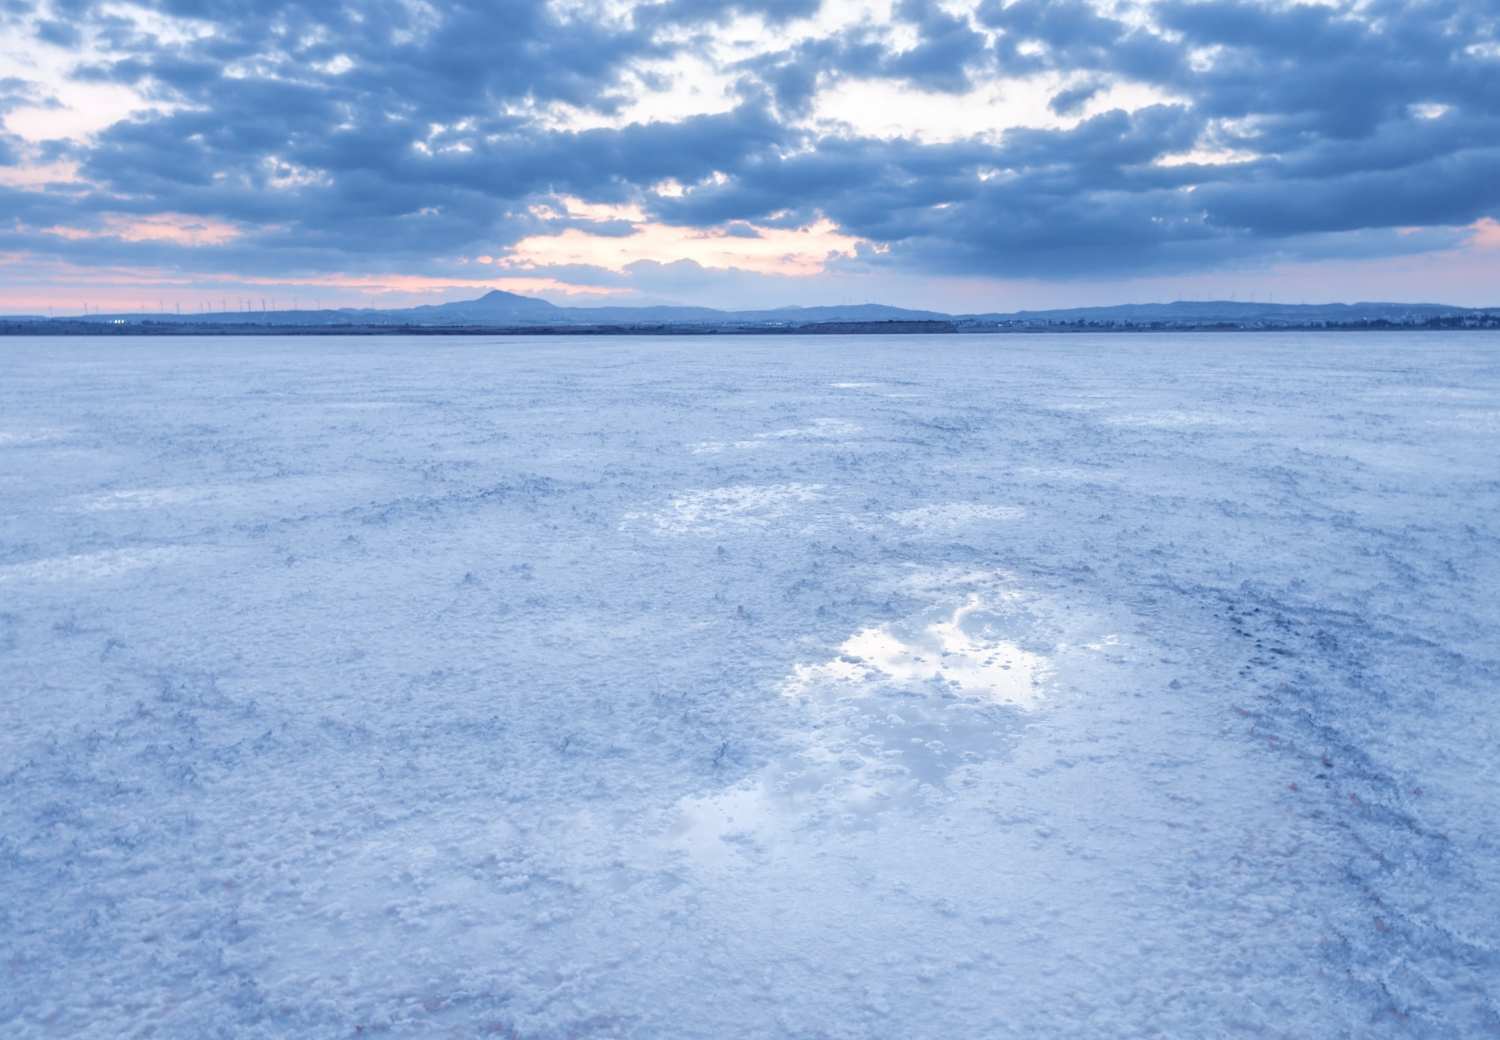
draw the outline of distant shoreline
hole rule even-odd
[[[1121,321],[1026,321],[1004,322],[929,321],[834,321],[799,324],[673,323],[551,325],[292,324],[240,322],[227,323],[114,319],[108,322],[84,319],[0,320],[0,337],[37,336],[139,337],[144,336],[314,336],[710,336],[1006,334],[1154,333],[1173,332],[1356,332],[1469,331],[1500,330],[1500,313],[1479,315],[1443,316],[1405,322],[1380,319],[1343,322]]]

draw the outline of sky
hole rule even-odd
[[[1238,0],[981,0],[977,4],[923,0],[497,0],[457,3],[434,0],[163,0],[151,3],[0,0],[0,311],[65,314],[102,310],[405,305],[475,297],[493,287],[573,304],[674,303],[742,307],[871,301],[960,312],[1199,298],[1321,302],[1381,299],[1500,306],[1500,0],[1291,4]]]

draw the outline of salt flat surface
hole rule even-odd
[[[1487,334],[962,338],[0,340],[0,1036],[13,1037],[1476,1037],[1500,1032],[1500,338]]]

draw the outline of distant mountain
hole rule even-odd
[[[761,310],[727,311],[703,307],[670,307],[590,306],[558,309],[574,321],[625,323],[694,323],[807,324],[828,321],[893,321],[946,320],[949,315],[931,311],[912,310],[876,304],[790,307]]]
[[[951,315],[934,311],[907,309],[878,304],[800,307],[790,307],[768,310],[732,312],[734,320],[755,321],[787,321],[801,324],[828,321],[917,321],[950,319]]]
[[[1484,312],[1480,309],[1438,304],[1367,302],[1348,304],[1283,304],[1220,300],[1216,301],[1179,301],[1168,303],[1135,304],[965,315],[966,320],[1003,322],[1026,321],[1147,323],[1152,322],[1210,322],[1221,321],[1239,323],[1262,321],[1287,323],[1348,322],[1409,319]]]
[[[406,308],[222,312],[175,315],[130,313],[89,315],[90,320],[139,322],[144,320],[272,325],[327,325],[331,324],[465,326],[643,325],[716,324],[782,325],[845,321],[863,322],[945,320],[950,316],[936,312],[904,309],[877,304],[782,308],[763,310],[727,311],[706,307],[674,306],[559,306],[544,300],[494,289],[478,299]]]
[[[495,289],[476,299],[408,308],[225,312],[188,314],[95,314],[81,321],[138,323],[142,321],[289,326],[404,326],[512,328],[586,326],[628,327],[693,326],[778,328],[824,324],[949,321],[963,328],[1095,325],[1115,326],[1168,325],[1201,326],[1221,323],[1241,327],[1423,321],[1431,318],[1495,313],[1491,310],[1426,303],[1280,304],[1237,301],[1190,301],[956,315],[875,304],[799,307],[735,311],[686,306],[560,306],[541,299]]]
[[[563,309],[547,301],[499,290],[492,290],[476,300],[421,306],[387,313],[400,313],[422,323],[519,322],[524,323],[560,321]]]

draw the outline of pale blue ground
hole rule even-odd
[[[1500,604],[1500,338],[1486,333],[954,338],[0,340],[0,1036],[33,1037],[1428,1037],[1500,1035]]]

